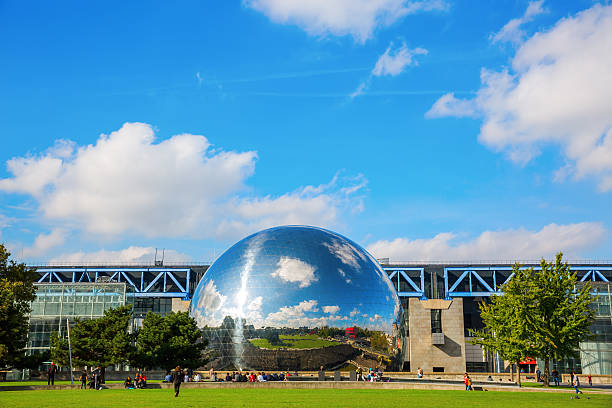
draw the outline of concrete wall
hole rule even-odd
[[[443,367],[445,372],[459,373],[465,371],[465,344],[463,314],[463,299],[457,298],[451,301],[447,301],[436,299],[437,302],[419,300],[412,297],[409,301],[409,339],[410,345],[409,350],[411,371],[416,371],[419,367],[426,372],[432,372],[434,367]],[[444,335],[444,345],[432,345],[431,322],[431,309],[442,309],[442,331]]]
[[[172,307],[171,311],[174,312],[188,312],[190,303],[189,301],[185,301],[179,298],[172,298]]]

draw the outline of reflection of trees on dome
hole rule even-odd
[[[402,347],[401,338],[402,331],[401,306],[391,282],[377,263],[364,249],[341,235],[318,228],[293,226],[273,228],[247,237],[225,252],[208,270],[196,289],[189,309],[209,340],[209,351],[215,367],[230,365],[266,369],[271,360],[300,370],[308,359],[329,367],[337,362],[332,353],[347,360],[355,353],[368,353],[400,356]],[[345,332],[347,328],[355,328],[349,335]]]

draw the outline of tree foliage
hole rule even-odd
[[[160,367],[166,369],[170,369],[176,366],[198,368],[206,362],[202,357],[202,352],[208,342],[202,340],[202,333],[198,328],[194,319],[184,312],[171,313],[164,317],[149,312],[143,321],[142,327],[137,331],[137,350],[133,359],[133,364],[142,368],[149,368]]]
[[[30,304],[35,298],[35,289],[33,284],[37,275],[23,263],[18,263],[11,259],[10,254],[2,244],[0,244],[0,368],[7,368],[21,366],[21,362],[26,362],[23,356],[29,328],[28,315],[31,311]]]
[[[106,367],[110,365],[128,363],[133,351],[133,337],[128,330],[131,317],[131,306],[122,306],[114,309],[109,309],[104,312],[104,316],[96,319],[84,320],[78,319],[71,329],[72,362],[74,366],[97,366]],[[59,364],[68,365],[68,341],[56,332],[51,335],[51,358]]]
[[[485,326],[484,330],[473,331],[474,343],[482,345],[486,350],[499,353],[503,358],[513,362],[521,361],[526,357],[539,358],[545,361],[544,377],[548,385],[549,363],[552,358],[558,360],[576,355],[579,344],[590,336],[590,327],[593,321],[594,313],[591,306],[595,299],[590,293],[589,283],[579,285],[576,274],[571,272],[569,265],[562,261],[562,253],[558,253],[554,263],[542,259],[540,271],[515,265],[512,278],[502,288],[504,295],[492,298],[490,304],[481,304],[481,316]]]
[[[386,335],[382,332],[374,331],[370,331],[370,342],[372,349],[385,353],[389,353],[389,344]]]

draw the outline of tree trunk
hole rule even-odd
[[[544,387],[549,387],[549,359],[547,358],[545,358],[544,375]]]
[[[518,383],[519,387],[521,387],[521,376],[520,369],[521,371],[520,365],[517,361],[517,367]]]
[[[512,382],[514,382],[514,363],[510,363],[511,379]]]

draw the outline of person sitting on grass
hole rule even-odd
[[[165,383],[170,383],[172,380],[172,376],[169,370],[166,374],[166,375],[163,381]]]
[[[200,373],[196,373],[194,377],[194,381],[197,382],[203,381],[202,380],[202,378]]]
[[[124,382],[124,388],[131,389],[135,388],[134,387],[134,384],[131,377],[129,375]]]
[[[266,380],[264,378],[262,373],[260,371],[257,376],[257,381],[260,382],[265,382]]]
[[[230,382],[232,381],[232,377],[230,373],[228,372],[225,377],[225,382]]]

